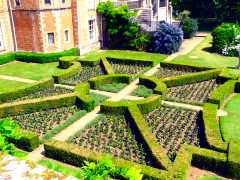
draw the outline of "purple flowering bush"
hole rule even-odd
[[[162,21],[163,22],[160,22],[157,29],[152,35],[152,39],[151,43],[149,47],[149,51],[153,52],[157,52],[163,54],[170,54],[174,53],[178,51],[182,43],[183,39],[183,33],[182,29],[175,26]]]

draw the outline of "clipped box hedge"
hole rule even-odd
[[[0,54],[0,65],[10,62],[15,60],[15,53],[9,52],[11,53]]]
[[[114,74],[114,70],[113,70],[112,66],[105,57],[102,57],[100,61],[100,64],[105,74]]]
[[[96,104],[93,98],[89,95],[90,89],[90,85],[87,83],[81,83],[77,85],[74,90],[77,95],[77,97],[76,104],[82,108],[80,109],[83,109],[89,112],[95,108]]]
[[[194,69],[198,71],[203,71],[210,70],[213,68],[209,68],[201,66],[193,66],[185,64],[178,64],[174,63],[170,62],[172,63],[166,62],[160,62],[160,66],[164,68],[176,68],[180,69],[183,68],[187,68]]]
[[[168,87],[182,86],[183,85],[195,83],[204,81],[213,79],[218,77],[221,72],[221,70],[219,69],[212,69],[214,70],[209,70],[200,72],[187,74],[183,75],[170,77],[162,79],[162,80],[167,86]]]
[[[90,79],[89,82],[91,89],[98,89],[100,88],[102,84],[121,83],[125,83],[128,84],[132,81],[132,77],[130,75],[124,74],[113,74],[109,75],[103,75],[96,77]]]
[[[134,167],[141,170],[144,175],[144,178],[151,179],[161,179],[165,180],[169,179],[169,177],[167,171],[161,170],[147,166],[139,164],[133,162],[118,158],[110,156],[109,154],[105,154],[93,151],[79,147],[78,145],[70,144],[69,143],[55,140],[52,140],[45,143],[44,142],[44,147],[46,156],[54,159],[62,161],[62,162],[81,167],[84,165],[84,161],[97,162],[105,158],[106,156],[111,158],[112,162],[115,167],[124,168],[129,168]]]
[[[26,151],[29,151],[30,152],[37,148],[39,146],[40,142],[38,135],[32,132],[20,129],[19,132],[21,137],[19,138],[21,139],[8,139],[11,143],[15,144],[17,147]]]
[[[237,82],[236,80],[230,80],[221,85],[212,92],[208,100],[208,102],[213,103],[218,105],[218,107],[221,107],[226,99],[227,98],[233,93],[235,92],[235,86]]]
[[[165,95],[167,92],[167,88],[166,84],[161,81],[157,78],[149,76],[141,75],[139,78],[139,84],[146,86],[148,88],[153,89],[153,91],[155,94],[159,94],[165,96]]]
[[[110,57],[106,57],[106,58],[109,62],[113,62],[117,63],[121,62],[129,64],[134,63],[141,63],[147,66],[154,66],[154,62],[150,60],[145,60],[141,59],[143,60],[135,59],[129,59],[125,58],[123,59]]]
[[[228,149],[228,155],[227,164],[228,172],[231,176],[232,177],[235,179],[240,179],[240,142],[238,142],[231,140],[233,141],[230,141]]]
[[[16,52],[15,55],[16,60],[17,60],[21,61],[26,62],[43,63],[56,62],[58,61],[60,57],[65,56],[75,56],[79,53],[78,52],[77,48],[74,48],[60,52],[50,53],[45,53],[27,52]]]
[[[24,87],[16,89],[12,89],[8,91],[10,92],[0,93],[0,101],[1,103],[16,99],[20,97],[22,97],[35,92],[42,90],[47,88],[54,87],[54,82],[52,78],[47,78],[42,80]]]
[[[71,65],[72,67],[74,60],[75,62],[76,57],[74,56],[62,56],[64,57],[60,57],[59,60],[59,68],[64,69],[68,69]]]
[[[7,117],[13,115],[17,115],[23,112],[26,113],[30,113],[41,110],[45,110],[51,108],[57,108],[61,107],[70,106],[74,105],[76,102],[76,94],[74,93],[69,93],[71,94],[60,95],[51,97],[41,98],[36,99],[10,103],[2,104],[0,106],[0,117]]]

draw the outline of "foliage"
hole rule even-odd
[[[198,30],[198,24],[197,20],[193,19],[188,17],[189,18],[184,18],[181,23],[182,23],[182,29],[184,33],[184,38],[190,38],[194,37]]]
[[[7,153],[12,154],[16,151],[15,150],[14,145],[8,142],[8,139],[20,139],[21,137],[21,136],[18,131],[20,127],[19,126],[17,123],[10,119],[1,119],[0,122],[0,150]]]
[[[149,40],[148,36],[140,32],[140,27],[136,21],[134,20],[136,17],[136,12],[134,12],[129,10],[127,5],[118,6],[114,6],[112,2],[108,1],[107,2],[103,2],[98,5],[97,10],[98,13],[102,14],[105,19],[106,22],[106,26],[109,38],[109,47],[112,48],[121,48],[141,50],[145,48],[148,44]]]
[[[64,57],[60,57],[59,60],[59,66],[58,67],[62,69],[67,69],[74,64],[73,63],[73,62],[76,58],[76,56],[62,56]]]
[[[125,87],[128,85],[125,83],[120,83],[114,82],[110,84],[106,83],[99,86],[98,89],[104,91],[116,93],[120,91]]]
[[[213,47],[214,51],[218,52],[218,53],[227,55],[232,56],[236,56],[238,55],[236,50],[235,50],[230,51],[226,53],[225,54],[223,50],[227,47],[231,46],[236,45],[239,43],[240,43],[240,37],[237,41],[237,37],[240,36],[240,27],[238,24],[224,23],[223,24],[215,28],[212,33],[213,39]]]
[[[95,93],[91,93],[89,94],[94,100],[96,105],[98,106],[99,105],[107,99],[109,98],[106,96]]]
[[[132,93],[133,96],[148,97],[153,94],[153,90],[149,88],[147,88],[147,87],[143,85],[139,85],[136,90]]]
[[[153,52],[156,52],[164,54],[171,54],[178,51],[182,43],[183,39],[183,33],[181,29],[172,25],[162,21],[163,22],[160,22],[158,26],[157,31],[153,33],[153,35],[152,40],[150,45],[149,50]]]
[[[1,54],[0,57],[0,65],[3,64],[10,62],[15,60],[15,54],[13,53],[4,53],[6,54]]]

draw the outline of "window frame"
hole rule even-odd
[[[53,32],[47,32],[47,42],[48,46],[52,46],[55,45],[55,33]],[[51,37],[48,35],[52,34],[53,36],[53,41],[50,43],[49,39],[50,40],[49,38]]]
[[[89,38],[88,36],[89,40],[89,41],[94,42],[96,39],[96,31],[95,26],[96,20],[92,18],[88,20],[88,30]],[[89,23],[92,22],[92,25]]]
[[[66,42],[70,42],[70,30],[68,29],[64,29],[64,41]],[[68,33],[67,37],[68,37],[66,40],[66,32],[68,32],[67,35]]]
[[[1,41],[0,46],[0,51],[4,51],[5,49],[5,45],[4,41],[3,30],[1,22],[0,25],[0,43]]]
[[[50,0],[44,0],[44,4],[47,5],[51,5],[52,3],[52,1]],[[46,2],[47,1],[49,2]]]
[[[20,7],[21,5],[21,0],[15,0],[15,5],[16,7]],[[19,4],[17,4],[18,1]]]

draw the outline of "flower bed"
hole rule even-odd
[[[173,76],[177,76],[186,74],[200,71],[197,69],[192,68],[190,67],[176,66],[172,66],[170,67],[160,67],[158,71],[152,76],[155,76],[157,78],[164,78]]]
[[[81,82],[85,82],[89,80],[91,78],[104,74],[104,73],[100,66],[99,65],[93,66],[82,65],[81,70],[79,70],[79,72],[75,75],[69,78],[63,80],[62,79],[60,83],[70,85],[75,85]]]
[[[41,137],[42,137],[49,131],[53,129],[59,125],[63,123],[70,117],[80,110],[75,106],[71,106],[67,107],[64,107],[39,111],[37,111],[33,113],[24,113],[24,112],[18,115],[10,117],[14,120],[19,123],[22,129],[28,130],[34,132],[35,132]]]
[[[65,88],[55,87],[50,87],[52,88],[48,88],[32,93],[28,94],[27,96],[23,96],[19,98],[13,100],[7,101],[9,102],[13,102],[25,100],[39,98],[51,96],[61,95],[64,94],[71,93],[74,91]]]
[[[160,145],[167,150],[167,154],[171,160],[175,159],[177,152],[180,148],[181,144],[185,143],[190,144],[196,146],[200,146],[200,134],[198,122],[199,114],[198,112],[193,111],[167,107],[163,106],[149,113],[144,116],[148,124],[151,128],[153,133],[156,137]]]
[[[130,127],[130,126],[123,115],[113,115],[115,116],[107,115],[103,115],[97,119],[94,123],[85,129],[79,132],[73,137],[69,141],[79,145],[80,146],[97,152],[108,153],[114,156],[119,157],[139,163],[144,164],[152,164],[144,149],[143,145],[138,142]]]
[[[114,72],[114,73],[119,74],[130,74],[132,75],[141,74],[148,70],[150,67],[143,63],[137,62],[131,62],[133,63],[127,62],[128,63],[120,62],[110,62],[113,68]]]
[[[180,86],[178,86],[170,88],[169,89],[166,95],[167,100],[168,100],[185,103],[193,104],[197,105],[201,105],[205,102],[206,102],[211,93],[218,85],[215,79],[212,79],[212,80],[196,83]]]

